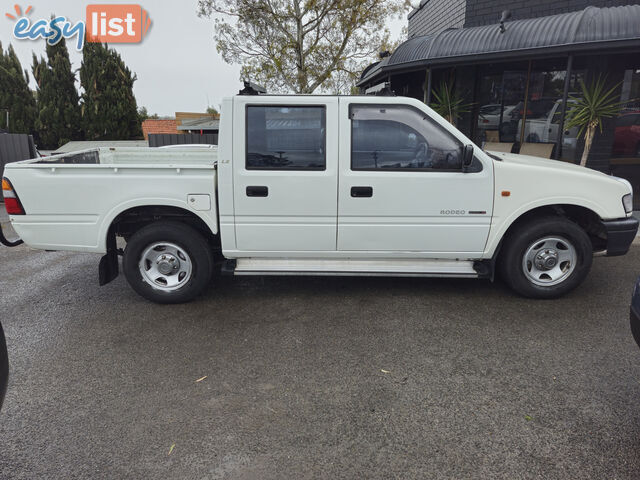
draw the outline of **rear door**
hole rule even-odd
[[[369,251],[387,252],[392,256],[412,255],[418,252],[433,258],[449,258],[460,253],[468,253],[470,257],[478,255],[484,250],[489,231],[493,205],[493,181],[492,162],[475,158],[469,173],[464,173],[461,166],[463,145],[471,142],[431,117],[417,101],[401,99],[405,103],[376,103],[375,99],[354,99],[341,98],[340,118],[343,123],[340,150],[341,159],[339,188],[338,251]]]
[[[338,100],[334,97],[270,97],[248,96],[234,98],[234,149],[233,153],[235,229],[237,250],[253,252],[311,252],[336,250],[337,218],[338,117]]]

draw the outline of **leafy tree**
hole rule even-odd
[[[86,42],[83,51],[83,57],[80,73],[81,86],[84,91],[82,95],[82,114],[85,137],[89,140],[123,140],[142,137],[141,123],[133,90],[133,85],[137,77],[129,70],[118,53],[104,44]]]
[[[138,116],[140,123],[144,122],[145,120],[149,118],[149,114],[147,108],[143,106],[138,109]]]
[[[262,84],[271,91],[303,93],[312,93],[318,89],[326,91],[348,90],[363,69],[389,42],[390,34],[384,23],[390,16],[402,14],[410,4],[407,0],[198,0],[198,15],[202,17],[214,17],[217,49],[227,63],[242,63],[241,76]]]
[[[32,71],[37,84],[37,116],[35,124],[42,148],[55,149],[70,141],[81,138],[81,114],[79,102],[79,96],[75,86],[76,76],[71,69],[71,64],[65,40],[61,39],[57,44],[53,45],[46,44],[47,61],[43,58],[38,59],[34,53]]]
[[[206,113],[211,115],[218,116],[218,118],[220,114],[218,110],[218,109],[212,106],[208,106],[206,110]]]
[[[34,125],[36,114],[36,104],[33,92],[29,88],[29,76],[27,71],[23,69],[11,44],[5,54],[0,42],[0,128],[6,128],[9,132],[30,134],[34,133]],[[5,109],[9,109],[9,125],[6,125],[6,113]]]
[[[158,119],[159,117],[157,113],[151,114],[149,114],[147,108],[143,106],[138,110],[138,114],[139,120],[141,124],[147,119]]]

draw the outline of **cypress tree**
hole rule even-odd
[[[33,92],[29,89],[29,76],[27,71],[23,69],[11,44],[5,54],[0,42],[0,110],[0,128],[5,129],[12,133],[21,133],[30,134],[34,133],[34,125],[36,113],[36,104]],[[6,113],[5,109],[9,109],[9,126],[6,125]]]
[[[46,45],[47,60],[37,58],[34,53],[32,71],[38,87],[37,103],[38,113],[35,124],[42,148],[55,149],[72,140],[78,140],[81,136],[81,119],[79,97],[75,84],[76,76],[72,71],[68,51],[65,40],[61,39],[56,45]]]
[[[82,64],[80,70],[81,87],[84,91],[82,95],[83,102],[82,109],[83,123],[86,140],[123,140],[142,137],[142,132],[133,87],[136,77],[127,67],[117,52],[104,44],[87,42],[84,47]]]

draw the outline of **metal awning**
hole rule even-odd
[[[547,55],[556,54],[560,55],[582,51],[601,51],[631,47],[640,48],[640,5],[603,8],[588,7],[580,11],[543,17],[505,22],[506,31],[502,34],[499,24],[459,29],[448,29],[437,34],[411,38],[399,46],[384,65],[378,64],[364,71],[358,86],[368,84],[392,72],[424,66],[469,63],[506,60],[516,58],[521,59],[541,54]]]

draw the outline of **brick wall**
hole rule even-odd
[[[422,0],[419,8],[414,10],[409,14],[408,25],[409,37],[434,34],[448,28],[456,28],[495,24],[499,23],[502,10],[510,10],[512,14],[511,20],[533,18],[581,10],[588,6],[605,7],[620,6],[638,3],[638,0],[522,0]]]
[[[146,119],[142,124],[142,128],[145,140],[148,140],[148,134],[175,134],[180,133],[177,129],[177,120],[173,119]]]
[[[465,8],[466,4],[465,0],[422,0],[418,9],[414,10],[409,14],[408,25],[408,33],[409,37],[433,34],[437,33],[448,28],[459,28],[463,26],[465,18]]]
[[[622,6],[637,3],[633,0],[566,0],[562,1],[554,0],[467,0],[465,25],[466,27],[494,24],[499,23],[502,10],[510,10],[512,14],[511,20],[540,17],[582,10],[589,6],[603,7]]]

